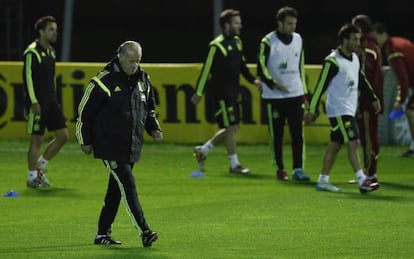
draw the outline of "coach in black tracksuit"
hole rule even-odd
[[[95,158],[101,158],[110,172],[108,187],[103,208],[100,216],[98,233],[95,240],[95,244],[117,244],[121,242],[112,240],[109,235],[120,203],[121,197],[125,199],[128,212],[136,227],[144,231],[141,235],[144,247],[150,246],[157,238],[157,234],[151,231],[144,217],[139,201],[132,169],[135,162],[139,160],[143,141],[143,134],[145,129],[156,140],[162,140],[161,130],[155,114],[155,103],[152,86],[148,76],[139,66],[142,54],[141,46],[137,42],[127,41],[120,46],[117,56],[101,71],[93,78],[87,87],[78,109],[79,115],[76,125],[76,137],[83,151],[87,154],[94,153]]]

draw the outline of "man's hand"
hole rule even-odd
[[[151,136],[152,136],[154,140],[159,141],[161,141],[163,138],[162,132],[158,130],[155,130],[151,131]]]
[[[259,79],[255,79],[253,83],[258,89],[261,89],[262,85],[262,81]]]
[[[201,100],[201,96],[196,95],[198,94],[193,94],[193,96],[191,98],[192,103],[194,104],[198,104]]]
[[[31,110],[34,114],[39,115],[41,114],[41,107],[39,103],[35,103],[31,105]]]
[[[81,149],[84,153],[88,155],[92,153],[93,151],[93,146],[91,145],[81,145]]]
[[[379,101],[380,100],[377,100],[372,103],[374,110],[376,114],[380,113],[381,109],[381,105]]]
[[[304,116],[304,119],[305,123],[309,124],[309,123],[313,122],[314,118],[315,118],[315,114],[308,112],[306,112]]]

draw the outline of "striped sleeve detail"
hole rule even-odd
[[[238,50],[242,52],[243,50],[243,44],[241,40],[237,35],[235,38],[237,49],[238,47]]]
[[[260,44],[259,55],[259,65],[261,69],[262,73],[265,78],[266,79],[270,81],[274,81],[274,80],[270,74],[270,73],[267,67],[267,63],[266,50],[270,48],[270,42],[268,38],[266,37],[264,37],[261,42]]]
[[[389,61],[394,58],[402,57],[405,55],[401,52],[395,52],[391,54],[387,57],[388,62]]]
[[[303,48],[301,52],[300,65],[300,74],[303,88],[304,92],[304,94],[306,94],[308,93],[308,89],[306,80],[305,63],[304,57],[304,52]]]
[[[223,35],[221,35],[219,36],[211,42],[210,43],[210,47],[215,46],[220,50],[224,57],[226,57],[228,53],[227,52],[226,48],[221,44],[224,39]],[[241,47],[241,45],[239,46],[238,44],[238,47]],[[236,39],[236,43],[237,45],[237,41]]]
[[[378,58],[378,57],[377,53],[373,50],[369,48],[365,48],[365,52],[368,54],[372,55],[374,60],[377,60]]]
[[[79,144],[84,144],[82,133],[83,121],[82,123],[83,113],[84,108],[90,97],[90,95],[95,86],[95,84],[92,80],[88,85],[80,102],[78,108],[78,118],[76,124],[76,130],[75,134]]]
[[[96,82],[101,89],[109,96],[107,97],[111,97],[111,92],[107,86],[99,79],[103,77],[101,77],[96,76],[91,79]]]
[[[32,71],[32,67],[33,63],[32,62],[33,56],[33,52],[28,52],[25,56],[25,75],[27,91],[31,102],[32,104],[39,103],[35,94],[33,78]]]
[[[41,56],[39,52],[35,49],[36,45],[37,44],[33,43],[24,51],[24,55],[26,55],[30,53],[34,54],[36,57],[39,64],[42,62]]]
[[[204,89],[210,73],[214,58],[217,49],[217,45],[211,45],[207,58],[204,64],[198,81],[196,87],[196,93],[198,96],[202,96],[204,91]]]
[[[324,64],[320,75],[316,86],[314,91],[310,105],[309,110],[311,113],[315,113],[317,109],[318,104],[323,94],[327,87],[328,82],[327,81],[328,76],[329,72],[330,71],[332,66],[338,66],[337,61],[332,57],[330,57],[326,59]]]

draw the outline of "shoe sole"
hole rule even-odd
[[[309,178],[302,178],[293,176],[292,178],[297,181],[308,181],[311,179]]]
[[[335,193],[339,193],[343,192],[342,189],[334,190],[330,190],[322,188],[315,187],[315,188],[317,191],[321,191]]]
[[[377,190],[379,187],[380,189],[380,185],[377,183],[372,183],[370,186],[365,189],[366,188],[361,188],[360,186],[359,190],[362,195],[363,194]]]
[[[229,173],[239,175],[247,175],[251,174],[251,172],[247,172],[243,173],[244,172],[239,172],[229,171]]]
[[[340,188],[337,188],[337,190],[331,190],[324,188],[320,187],[317,185],[315,185],[315,189],[318,191],[323,191],[327,192],[340,193],[344,191]]]
[[[234,174],[244,175],[248,175],[252,173],[251,172],[250,169],[245,168],[241,171],[238,171],[232,170],[231,166],[229,169],[229,173]]]
[[[49,188],[50,186],[50,184],[43,184],[33,185],[28,182],[26,182],[26,187],[33,189]]]
[[[28,183],[26,183],[26,187],[33,189],[36,189],[41,187],[39,186],[35,186]]]
[[[154,241],[155,242],[158,238],[158,235],[153,235],[155,236],[152,236],[150,240],[149,239],[148,243],[143,245],[145,247],[150,247]]]
[[[277,177],[277,180],[282,181],[288,181],[289,180],[288,177],[283,178]]]

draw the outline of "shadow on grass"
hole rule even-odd
[[[401,183],[397,183],[383,182],[381,181],[380,183],[382,187],[387,188],[395,189],[397,190],[410,191],[414,191],[414,185],[412,185]]]
[[[163,259],[168,257],[164,255],[160,255],[158,249],[139,247],[122,247],[122,245],[111,246],[105,245],[77,244],[69,244],[63,245],[49,245],[31,246],[19,247],[18,249],[0,248],[0,257],[10,255],[16,258],[24,257],[24,255],[30,254],[30,258],[44,258],[55,255],[58,253],[61,255],[72,256],[77,253],[76,258],[158,258]]]
[[[223,173],[217,176],[227,178],[233,178],[233,179],[237,178],[242,179],[268,179],[272,180],[276,182],[282,182],[284,181],[279,181],[276,179],[274,174],[270,174],[258,173],[253,172],[249,174],[238,174],[226,172],[221,172]],[[291,181],[289,180],[290,181],[285,181],[287,182]]]
[[[352,199],[365,200],[385,201],[390,202],[390,201],[395,202],[412,202],[412,198],[400,195],[387,195],[382,192],[381,193],[381,189],[379,189],[373,192],[363,193],[359,193],[357,190],[353,191],[345,191],[337,193],[328,192],[324,191],[323,193],[332,194],[324,197],[334,198],[338,198],[338,196],[347,197]]]
[[[259,174],[252,172],[254,173],[248,174],[240,174],[230,173],[226,172],[228,173],[223,173],[223,175],[222,176],[226,178],[231,178],[248,179],[274,179],[274,176],[272,175]]]
[[[78,194],[76,189],[67,188],[63,187],[53,186],[54,187],[42,188],[38,188],[36,189],[32,188],[28,188],[21,191],[21,196],[25,197],[72,197],[80,195]]]

